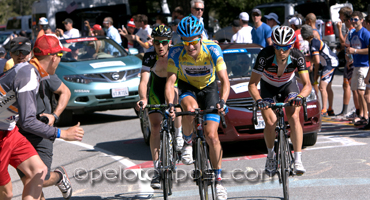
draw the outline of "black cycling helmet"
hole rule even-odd
[[[172,34],[172,29],[165,25],[158,25],[154,27],[153,27],[151,36],[154,38],[155,37],[164,37],[171,38]]]
[[[274,44],[282,46],[290,45],[294,44],[295,40],[296,40],[295,33],[293,29],[287,26],[281,26],[279,27],[274,29],[274,30],[271,37]]]

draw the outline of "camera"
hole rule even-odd
[[[48,117],[44,116],[40,116],[40,114],[37,114],[36,117],[38,120],[46,124],[50,123],[49,122],[49,121]]]

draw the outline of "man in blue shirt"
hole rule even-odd
[[[258,44],[264,47],[272,45],[271,35],[272,31],[270,27],[271,26],[269,26],[263,22],[261,20],[262,17],[261,12],[259,9],[256,8],[252,10],[252,17],[254,22],[254,26],[252,30],[252,39],[253,43]]]
[[[370,34],[368,30],[362,26],[363,18],[363,14],[359,11],[354,11],[351,16],[350,20],[355,29],[352,29],[349,34],[351,36],[348,38],[350,43],[350,47],[347,47],[346,52],[348,54],[353,54],[353,64],[354,68],[351,81],[351,90],[358,94],[358,98],[360,109],[359,115],[362,119],[360,121],[355,123],[355,125],[361,125],[368,124],[368,107],[370,106],[370,102],[366,102],[365,96],[370,95],[369,74],[368,75],[369,66],[368,49]]]
[[[106,30],[106,33],[107,37],[108,37],[116,42],[117,42],[120,46],[122,42],[121,37],[118,31],[113,25],[113,19],[110,17],[106,17],[103,22],[103,25]],[[114,49],[110,44],[108,44],[107,51],[112,54]]]

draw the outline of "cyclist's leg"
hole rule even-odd
[[[163,117],[161,113],[159,112],[151,112],[149,115],[149,119],[151,127],[150,146],[152,157],[153,161],[154,161],[158,160],[158,154],[160,146],[160,134],[161,124]]]
[[[0,186],[0,199],[3,200],[8,200],[12,199],[13,195],[12,190],[12,184],[10,180],[9,182],[2,186]]]
[[[328,85],[331,81],[333,77],[334,73],[334,68],[330,66],[324,66],[321,75],[321,79],[319,87],[321,93],[322,99],[322,114],[326,114],[326,113],[328,109],[327,105],[328,103]]]
[[[181,150],[183,146],[184,142],[182,132],[182,126],[181,122],[182,118],[181,116],[175,118],[175,136],[177,151]],[[178,104],[179,102],[178,93],[178,89],[179,88],[175,87],[175,93],[174,104]],[[176,108],[176,112],[181,112],[181,108]]]

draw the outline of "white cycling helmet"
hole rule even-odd
[[[48,22],[47,18],[43,17],[42,16],[39,20],[39,25],[48,25]]]
[[[295,33],[293,29],[287,26],[281,26],[273,30],[272,34],[271,39],[272,37],[272,42],[277,45],[283,46],[290,45],[294,44],[295,40],[296,40]]]

